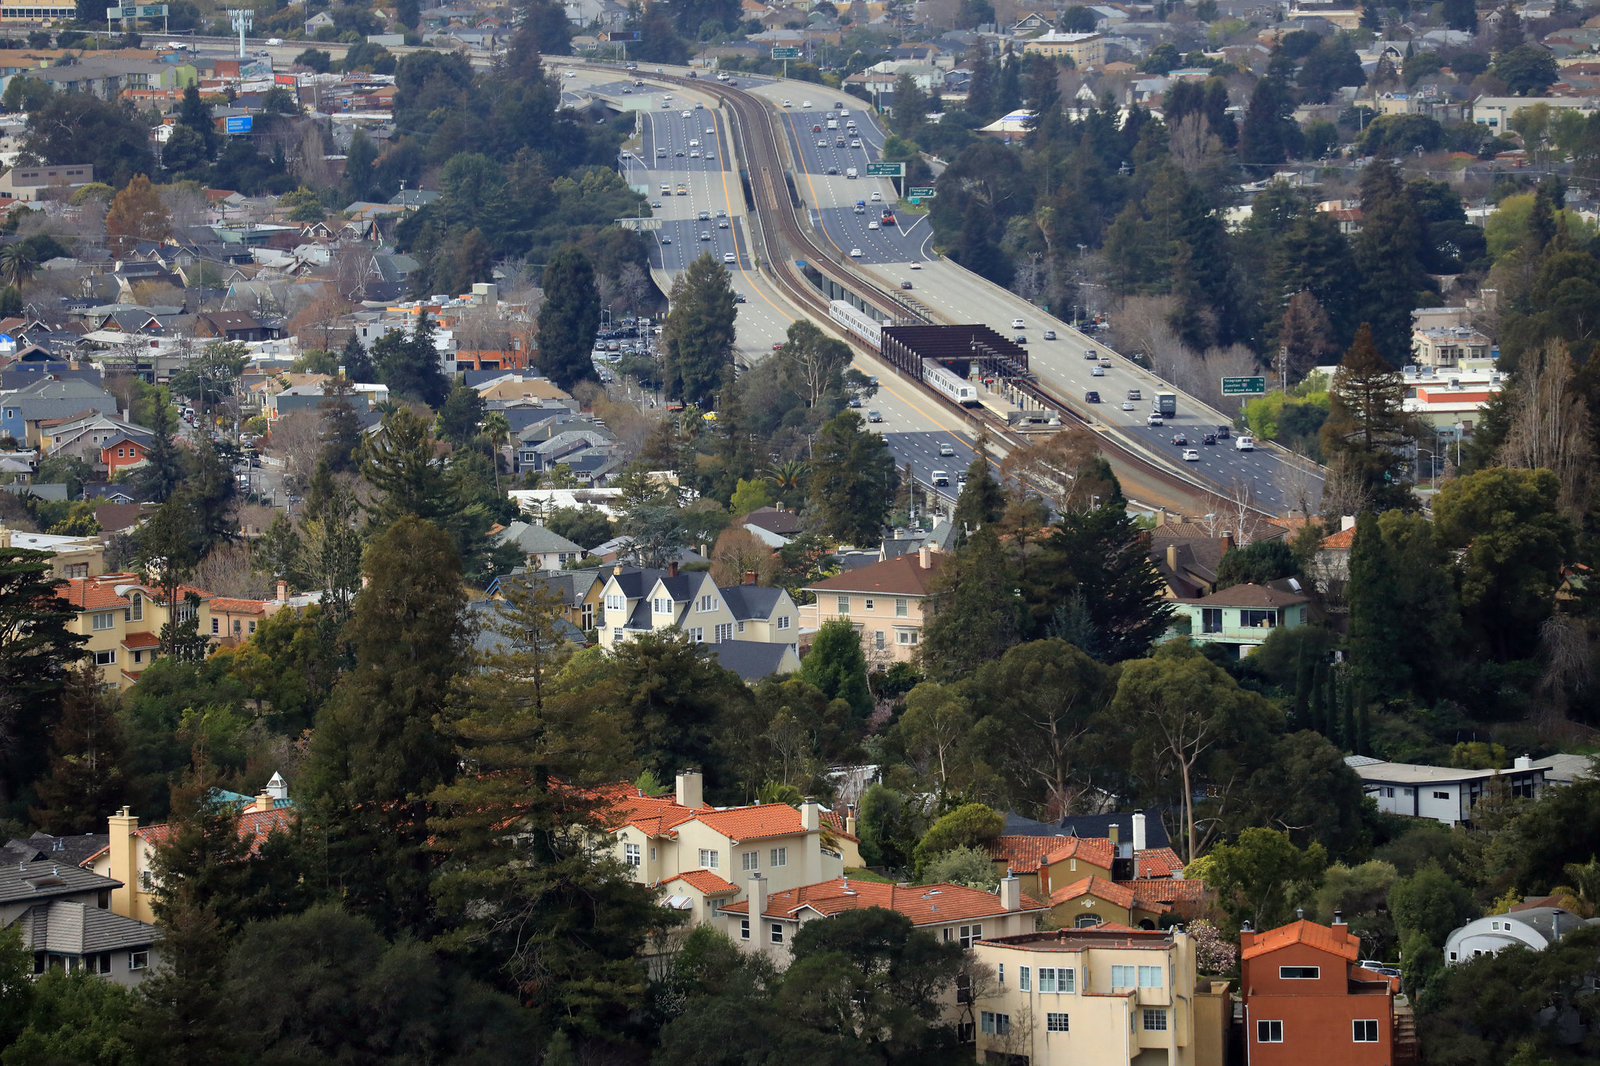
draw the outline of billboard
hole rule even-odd
[[[168,13],[168,6],[164,4],[154,5],[130,5],[106,8],[106,21],[142,18],[150,19],[157,18],[165,18]]]
[[[226,118],[226,133],[231,134],[240,134],[252,132],[253,117],[249,115],[242,116],[230,116]]]

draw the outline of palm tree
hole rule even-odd
[[[791,502],[795,494],[802,492],[804,483],[809,474],[809,464],[800,460],[788,460],[770,465],[763,479],[773,486],[781,499],[787,494]]]
[[[499,487],[499,450],[509,439],[512,430],[503,411],[491,411],[486,415],[482,425],[482,433],[490,448],[490,458],[494,468],[496,489]]]
[[[22,243],[12,243],[0,249],[0,276],[10,285],[20,291],[25,281],[30,278],[37,266],[36,262],[30,249]]]

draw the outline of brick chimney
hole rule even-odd
[[[1224,554],[1234,547],[1234,535],[1232,529],[1225,529],[1221,531],[1220,537]]]
[[[133,894],[139,883],[137,862],[139,818],[131,814],[131,809],[125,806],[108,818],[110,863],[107,875],[123,884],[112,891],[112,911],[125,917],[134,915]]]
[[[668,561],[667,570],[667,576],[674,579],[678,574],[679,565],[676,560]]]
[[[919,567],[924,570],[931,569],[932,549],[925,544],[918,549],[918,559]]]
[[[703,806],[703,780],[701,772],[695,769],[686,769],[676,774],[676,785],[675,798],[679,805],[696,809]]]
[[[277,601],[281,603],[286,603],[289,598],[289,585],[287,581],[280,579],[277,583]]]
[[[757,572],[754,570],[745,570],[743,574],[743,584],[752,586],[757,583]]]

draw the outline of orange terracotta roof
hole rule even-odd
[[[1000,836],[989,844],[989,853],[994,860],[1007,862],[1012,870],[1019,873],[1033,873],[1044,867],[1075,858],[1079,858],[1109,872],[1113,858],[1113,846],[1107,838],[1012,836]]]
[[[217,598],[212,600],[210,606],[213,613],[221,612],[230,613],[250,613],[259,614],[264,613],[264,601],[250,599],[228,598]]]
[[[121,642],[122,647],[130,650],[160,647],[160,640],[157,635],[147,632],[129,633]]]
[[[1137,902],[1134,892],[1126,886],[1091,875],[1080,879],[1053,892],[1048,902],[1053,906],[1086,896],[1092,896],[1097,899],[1127,909],[1133,908]]]
[[[1184,864],[1173,849],[1169,847],[1146,849],[1136,854],[1135,872],[1143,878],[1168,878],[1176,876],[1184,870]]]
[[[1118,883],[1132,890],[1138,900],[1154,903],[1187,903],[1204,901],[1207,892],[1205,883],[1195,880],[1160,878],[1123,881]]]
[[[678,804],[673,796],[653,797],[643,795],[630,785],[601,790],[601,822],[614,831],[630,825],[650,836],[665,836],[677,826],[689,820],[699,813],[714,810],[709,807],[691,808]],[[632,793],[625,794],[624,789]]]
[[[786,804],[779,803],[737,808],[699,814],[698,821],[732,840],[749,840],[778,836],[803,834],[800,812]]]
[[[662,886],[681,881],[705,895],[721,895],[734,894],[739,891],[738,887],[712,872],[702,869],[698,869],[678,874],[661,882]]]
[[[119,586],[136,588],[153,603],[163,604],[162,590],[144,584],[138,574],[119,572],[87,578],[72,578],[61,581],[55,587],[56,595],[83,611],[101,610],[129,606],[130,600],[116,591]],[[191,592],[208,601],[213,597],[209,591],[188,585],[180,585],[176,591],[180,600]]]
[[[1359,956],[1359,940],[1348,932],[1348,926],[1341,927],[1342,932],[1304,919],[1258,934],[1250,945],[1243,950],[1242,959],[1250,959],[1292,945],[1305,945],[1354,962]]]
[[[251,810],[242,812],[239,821],[239,832],[241,839],[250,838],[250,857],[256,856],[262,843],[271,832],[286,831],[297,818],[297,811],[292,807],[284,807],[264,812]],[[136,831],[139,837],[153,846],[159,846],[170,836],[170,824],[160,824],[142,827]],[[109,846],[88,857],[80,864],[86,867],[109,850]]]
[[[1320,543],[1320,547],[1324,549],[1345,550],[1352,548],[1355,534],[1355,525],[1349,528],[1341,530],[1323,538]]]
[[[763,915],[794,920],[806,909],[825,916],[851,910],[879,907],[904,913],[917,926],[997,916],[1007,913],[995,894],[948,883],[912,886],[852,881],[847,878],[835,879],[771,894]],[[1044,910],[1042,903],[1024,894],[1021,898],[1021,911]],[[749,913],[747,899],[721,908],[729,913]]]
[[[674,796],[651,797],[642,794],[632,784],[620,783],[595,789],[593,793],[600,801],[600,822],[613,832],[626,827],[636,828],[650,836],[670,836],[684,823],[696,818],[709,828],[733,840],[749,840],[803,833],[799,810],[782,803],[720,809],[709,806],[692,808],[679,804]],[[821,810],[821,820],[838,836],[853,840],[858,839],[843,830],[843,818],[831,811]]]

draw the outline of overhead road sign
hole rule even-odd
[[[1221,377],[1221,391],[1223,395],[1263,395],[1266,391],[1266,378],[1261,376],[1246,376],[1242,377]]]
[[[776,60],[785,60],[798,59],[802,56],[799,47],[773,47],[771,50],[771,59]]]
[[[901,162],[867,163],[865,170],[866,176],[873,177],[903,178],[905,164]]]
[[[906,193],[908,197],[921,199],[932,198],[935,196],[935,187],[909,187]]]
[[[108,21],[114,20],[144,18],[165,18],[168,13],[168,6],[164,4],[156,5],[131,5],[106,8],[106,16]]]
[[[639,31],[611,31],[602,35],[605,41],[616,43],[637,41],[639,38]]]

